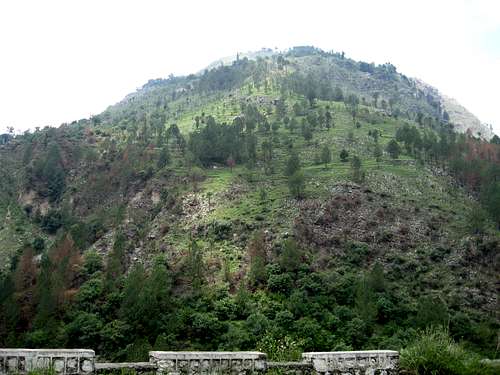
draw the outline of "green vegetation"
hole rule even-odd
[[[468,375],[495,374],[497,369],[480,362],[480,358],[476,355],[467,351],[461,346],[453,341],[447,332],[441,328],[436,329],[429,329],[419,334],[415,340],[406,348],[400,352],[401,368],[417,375],[438,374]]]
[[[267,58],[245,59],[197,75],[151,81],[116,105],[92,118],[11,138],[0,146],[0,214],[0,254],[8,259],[0,274],[0,347],[89,347],[110,360],[145,360],[148,350],[230,350],[261,349],[277,360],[295,360],[301,351],[405,348],[405,368],[416,372],[447,365],[458,352],[464,355],[456,371],[466,371],[470,355],[497,358],[496,280],[498,267],[500,192],[499,145],[454,132],[439,105],[389,64],[377,66],[347,59],[344,55],[303,47]],[[444,326],[458,346],[440,331],[424,331],[430,326]]]

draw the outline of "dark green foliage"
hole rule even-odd
[[[413,126],[406,125],[399,128],[396,132],[396,140],[403,143],[406,150],[408,154],[414,154],[418,152],[422,149],[423,143],[420,133],[417,128]],[[394,148],[393,153],[389,152],[391,156],[395,159],[398,158],[392,156],[396,149],[394,144],[390,147]]]
[[[235,125],[218,124],[212,117],[208,117],[205,126],[191,134],[188,145],[189,149],[192,153],[195,161],[199,161],[204,165],[208,165],[212,163],[224,164],[231,155],[237,162],[246,160],[246,158],[252,158],[255,152],[251,144],[248,144],[248,134],[244,134],[242,128]],[[245,154],[245,145],[250,148]]]
[[[358,183],[362,183],[364,181],[365,177],[365,173],[362,168],[362,164],[361,159],[357,156],[356,155],[352,157],[351,161],[352,177],[354,181]]]
[[[378,314],[375,296],[375,291],[370,283],[370,280],[367,280],[367,277],[362,277],[358,282],[356,289],[355,300],[355,305],[357,313],[361,319],[362,319],[366,326],[371,328]]]
[[[44,239],[40,237],[36,237],[33,241],[33,245],[32,243],[33,248],[37,253],[41,253],[45,248],[45,243]]]
[[[96,302],[101,300],[104,295],[104,284],[102,278],[98,275],[94,275],[89,280],[82,284],[75,298],[76,305],[77,305],[79,310],[94,313],[99,311],[99,307]]]
[[[163,147],[160,152],[159,158],[157,164],[158,169],[162,169],[163,168],[170,162],[170,156],[169,152],[168,147]]]
[[[300,161],[298,153],[296,151],[292,151],[292,152],[287,162],[285,171],[285,175],[288,176],[292,176],[296,171],[300,169]]]
[[[301,198],[304,196],[305,190],[305,178],[304,174],[301,170],[297,170],[293,175],[289,176],[288,180],[288,184],[291,195],[295,198]]]
[[[341,161],[343,162],[347,162],[348,160],[349,154],[347,150],[343,149],[342,149],[339,156]]]
[[[40,195],[47,196],[50,200],[52,202],[59,200],[65,188],[65,171],[63,167],[60,147],[57,142],[52,142],[49,146],[45,156],[34,161],[33,167],[27,167],[28,185],[29,185],[37,190]]]
[[[193,239],[189,248],[189,251],[187,259],[187,267],[188,273],[193,291],[199,292],[203,282],[204,268],[202,253],[201,249],[198,243]]]
[[[267,257],[265,249],[265,244],[264,235],[261,231],[255,234],[248,247],[248,252],[250,256],[250,281],[251,285],[256,286],[262,285],[266,282],[267,278],[266,263],[267,265]]]
[[[480,198],[484,208],[489,212],[491,217],[496,223],[500,223],[500,181],[496,181],[494,180],[484,186],[481,192]]]
[[[109,288],[112,289],[116,287],[120,276],[124,273],[126,264],[125,263],[125,253],[127,245],[125,236],[122,232],[118,232],[115,236],[112,251],[109,253],[106,271],[106,280]]]
[[[149,357],[149,352],[153,349],[147,338],[139,338],[135,340],[132,344],[127,345],[124,351],[126,354],[125,360],[129,362],[143,362],[147,361]]]
[[[301,267],[302,263],[302,255],[303,253],[294,239],[289,239],[284,242],[282,252],[280,256],[280,265],[284,270],[288,272],[292,272],[296,271]]]
[[[479,206],[472,208],[467,218],[468,225],[469,229],[469,233],[473,235],[482,235],[485,231],[487,227],[488,223],[488,218],[487,214],[483,208]],[[493,213],[496,215],[496,212]]]
[[[51,234],[54,234],[63,224],[63,220],[62,216],[60,212],[55,210],[51,210],[44,216],[42,216],[40,225],[43,230]]]
[[[93,313],[87,313],[81,312],[72,319],[71,323],[66,326],[65,330],[68,340],[78,347],[92,347],[100,338],[100,334],[103,324],[98,315]]]
[[[327,167],[328,163],[330,163],[332,159],[331,151],[329,147],[325,144],[322,148],[321,151],[321,161],[325,166],[325,170]]]
[[[47,255],[43,255],[41,261],[40,270],[40,274],[38,278],[36,294],[37,298],[37,310],[34,322],[34,326],[38,328],[45,327],[48,322],[52,319],[54,314],[56,311],[56,298],[53,278],[52,273],[53,266],[51,261]]]
[[[406,348],[401,351],[401,368],[407,371],[420,375],[446,374],[453,375],[468,375],[495,374],[495,369],[481,362],[479,357],[467,351],[461,346],[453,341],[446,330],[440,329],[429,329],[424,331]]]
[[[371,271],[368,275],[368,283],[370,287],[370,288],[377,292],[383,292],[386,288],[386,283],[387,283],[384,272],[383,266],[378,262],[372,267]]]
[[[374,147],[373,155],[377,162],[377,163],[381,161],[383,155],[381,146],[380,146],[378,142],[377,142]]]
[[[304,140],[309,141],[313,138],[313,134],[312,130],[311,125],[307,124],[303,124],[302,129],[302,134],[304,138]]]
[[[139,334],[155,336],[159,334],[160,322],[157,318],[160,314],[168,312],[170,308],[170,277],[166,268],[161,261],[157,261],[152,270],[148,274],[140,264],[134,268],[126,278],[123,291],[123,299],[120,311],[120,315],[123,321],[134,327]]]
[[[336,86],[334,90],[333,96],[333,100],[340,102],[344,100],[344,95],[342,90],[340,87]]]
[[[93,275],[94,274],[99,271],[103,271],[103,261],[101,255],[99,254],[95,251],[89,251],[85,253],[84,260],[83,269],[85,274],[89,276]]]
[[[356,118],[359,110],[359,99],[356,95],[352,94],[345,99],[345,105],[348,111],[352,117],[354,123],[356,122]]]
[[[198,84],[201,91],[212,91],[229,89],[241,84],[251,73],[254,68],[255,63],[245,58],[234,62],[229,66],[225,65],[205,72],[201,77]]]
[[[393,139],[387,144],[386,151],[388,152],[392,159],[398,159],[401,152],[401,149],[397,141]]]
[[[435,297],[423,297],[419,299],[418,303],[418,307],[417,314],[415,320],[417,326],[423,328],[430,326],[447,326],[449,319],[449,314],[448,309],[442,298],[437,296]]]

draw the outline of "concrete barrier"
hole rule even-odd
[[[396,351],[374,350],[372,351],[357,351],[335,352],[315,352],[303,353],[302,357],[305,362],[311,362],[316,373],[321,374],[334,374],[357,375],[371,375],[375,374],[386,375],[397,375],[399,370],[399,353]]]
[[[166,375],[189,374],[218,374],[222,373],[229,374],[246,374],[261,373],[266,371],[267,367],[266,354],[259,352],[177,352],[153,351],[149,353],[150,357],[150,362],[156,365],[158,369],[156,373]]]
[[[283,363],[267,362],[266,354],[259,352],[179,352],[153,351],[149,353],[150,361],[141,363],[94,363],[95,355],[94,350],[76,349],[0,349],[0,375],[23,374],[36,369],[51,368],[57,373],[63,375],[87,375],[112,371],[132,370],[137,373],[155,372],[159,375],[204,374],[226,374],[243,375],[266,372],[269,368],[285,373],[307,375],[314,373],[324,375],[336,374],[351,375],[397,375],[399,368],[399,352],[382,350],[372,351],[328,352],[311,352],[302,354],[303,362],[291,362]]]
[[[15,373],[19,374],[23,374],[36,369],[50,368],[59,374],[67,375],[74,374],[90,374],[94,372],[94,362],[95,354],[93,350],[79,349],[0,349],[0,375]]]

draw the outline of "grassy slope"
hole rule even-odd
[[[398,161],[393,161],[385,154],[382,161],[377,163],[371,154],[373,140],[367,135],[368,129],[378,129],[383,133],[380,142],[383,148],[393,138],[400,121],[390,118],[376,124],[363,123],[360,129],[355,128],[342,103],[320,101],[317,106],[329,105],[333,109],[335,127],[329,130],[315,131],[313,140],[306,143],[298,130],[293,134],[281,127],[275,138],[290,137],[299,153],[307,179],[306,192],[308,199],[328,199],[337,185],[351,181],[350,164],[339,161],[340,150],[344,148],[361,157],[367,176],[366,186],[378,193],[388,193],[390,205],[396,208],[406,206],[422,208],[418,215],[424,221],[436,217],[445,218],[441,223],[441,232],[450,243],[459,242],[466,231],[466,218],[474,205],[461,189],[454,187],[448,178],[435,176],[428,168],[418,165],[409,155],[402,155]],[[206,178],[195,195],[204,211],[194,219],[183,220],[162,239],[183,252],[189,247],[190,237],[188,233],[193,226],[207,226],[220,222],[249,224],[252,228],[259,227],[281,235],[293,231],[293,223],[299,212],[296,202],[290,197],[286,178],[283,171],[288,154],[283,145],[275,146],[275,174],[268,176],[262,174],[259,169],[252,171],[238,165],[232,172],[222,166],[206,171]],[[217,274],[209,278],[216,283],[222,282],[224,262],[229,262],[232,271],[248,267],[244,241],[227,239],[215,240],[201,240],[207,264],[216,264]],[[224,97],[185,113],[177,122],[185,134],[192,130],[195,116],[202,113],[211,114],[219,121],[230,122],[239,112],[232,98]],[[431,263],[418,278],[440,279],[438,285],[452,294],[458,279],[450,273],[446,263]],[[433,243],[422,243],[411,253],[398,255],[406,261],[416,264],[429,257],[435,247],[439,247],[440,239]],[[333,161],[326,167],[313,164],[314,154],[323,143],[332,148]],[[271,90],[266,92],[254,90],[253,96],[277,97],[280,93]],[[486,273],[480,276],[477,282],[486,286],[494,275]],[[351,131],[355,134],[353,143],[347,142],[347,134]],[[293,97],[287,100],[288,109],[299,98]],[[261,199],[260,189],[265,189],[266,197]],[[209,195],[211,203],[207,210]],[[244,88],[240,91],[244,93],[248,90]],[[249,238],[243,233],[243,239]]]

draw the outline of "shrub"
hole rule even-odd
[[[481,363],[478,356],[465,350],[462,346],[454,342],[449,335],[448,331],[442,328],[431,328],[420,333],[414,342],[400,352],[400,367],[412,374],[419,375],[432,375],[436,374],[457,375],[468,375],[493,374],[494,370]]]
[[[347,162],[349,155],[348,151],[344,149],[340,152],[340,160],[343,162]]]
[[[289,291],[292,285],[293,280],[289,273],[282,273],[284,274],[274,275],[270,275],[268,280],[267,283],[269,290],[273,292],[279,292],[287,294]]]
[[[280,337],[278,338],[268,333],[269,334],[264,335],[261,340],[257,344],[257,350],[258,350],[267,354],[269,360],[274,361],[297,361],[301,359],[301,342],[295,340],[288,336]]]
[[[63,225],[63,220],[62,216],[60,212],[54,210],[50,210],[47,214],[48,215],[43,216],[41,222],[41,226],[43,230],[51,234],[55,234],[58,229]]]
[[[37,236],[33,241],[32,245],[34,250],[37,252],[35,253],[42,253],[45,248],[45,242],[43,238]]]

